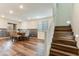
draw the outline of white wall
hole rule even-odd
[[[79,3],[78,5],[77,3],[73,5],[73,12],[72,16],[73,14],[72,18],[72,22],[71,25],[72,23],[72,28],[74,33],[74,37],[76,34],[79,35]],[[77,46],[79,49],[79,37],[75,37],[75,39],[77,42]]]
[[[70,25],[65,22],[67,21],[71,21],[71,17],[72,9],[72,3],[57,3],[56,6],[55,11],[56,9],[56,14],[53,16],[56,16],[55,23],[56,26],[66,26]]]
[[[45,21],[51,22],[49,20],[51,19],[51,15],[50,17],[47,17],[39,19],[35,19],[24,21],[22,21],[21,26],[20,28],[23,29],[38,29],[38,23]]]
[[[37,23],[39,22],[35,21],[23,21],[21,24],[21,29],[37,29]]]
[[[6,28],[7,30],[8,26],[8,23],[12,23],[17,24],[17,30],[20,26],[20,22],[12,20],[9,20],[5,18],[0,18],[0,28]]]
[[[7,28],[7,20],[2,18],[0,18],[0,28]]]

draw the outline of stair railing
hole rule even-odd
[[[43,54],[48,56],[50,52],[51,45],[54,32],[54,26],[55,28],[53,18],[50,20],[51,22],[48,27],[47,31],[45,33],[45,54]]]

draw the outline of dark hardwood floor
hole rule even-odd
[[[36,38],[37,37],[33,37],[28,40],[20,41],[12,42],[12,40],[8,39],[0,39],[0,56],[42,56],[44,52],[44,41]]]

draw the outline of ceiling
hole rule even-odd
[[[27,20],[33,18],[40,18],[45,17],[52,16],[52,12],[53,4],[49,3],[0,3],[0,16],[3,15],[7,18],[9,19],[16,20]],[[24,8],[22,9],[19,8],[19,5],[23,5]],[[12,14],[9,13],[9,10],[13,10],[14,13]]]

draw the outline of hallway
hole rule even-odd
[[[50,55],[53,56],[73,56],[78,55],[78,50],[76,46],[76,41],[74,39],[73,33],[71,27],[69,26],[57,26],[56,28],[55,26],[55,31],[53,40],[51,46]]]

